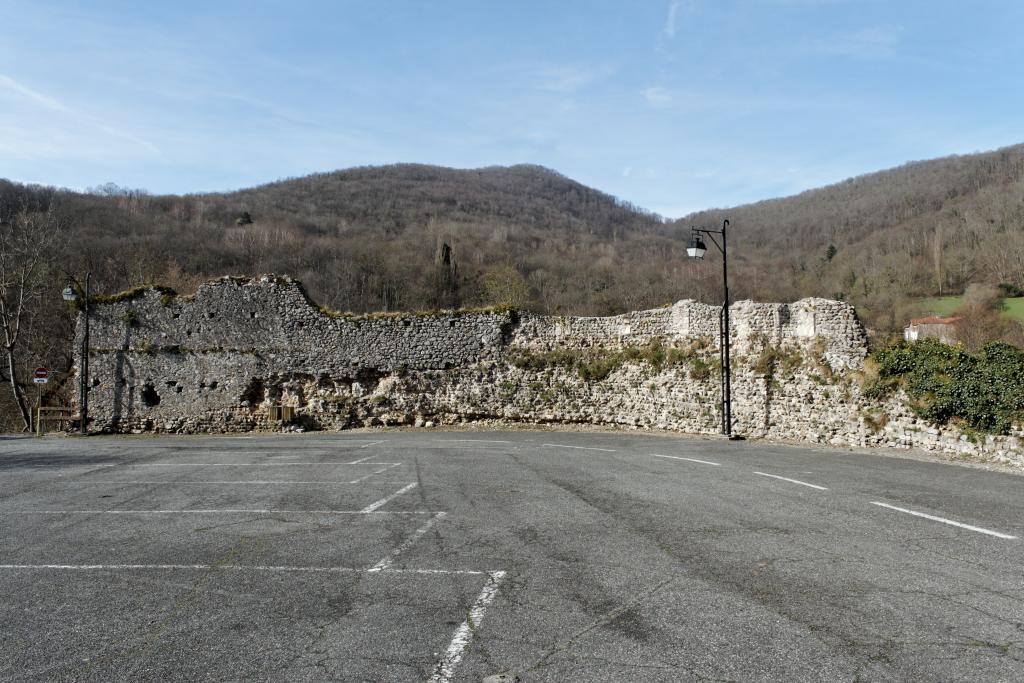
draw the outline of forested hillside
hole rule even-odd
[[[899,329],[912,309],[907,302],[918,297],[963,292],[969,283],[1008,284],[1018,288],[1024,286],[1024,144],[987,153],[911,163],[895,169],[867,175],[790,197],[721,210],[701,212],[675,222],[677,227],[716,222],[727,216],[733,224],[738,256],[744,260],[745,277],[760,283],[752,289],[784,300],[812,294],[848,299],[855,303],[870,325],[881,331]]]
[[[337,310],[364,311],[506,304],[552,313],[607,314],[660,305],[683,297],[717,302],[721,286],[716,254],[703,263],[685,258],[690,225],[718,226],[724,217],[730,218],[730,278],[735,299],[790,300],[809,295],[845,298],[856,304],[870,327],[882,334],[901,328],[916,297],[961,292],[969,283],[1024,285],[1024,145],[993,152],[914,163],[794,196],[723,210],[712,210],[670,222],[539,166],[521,166],[460,170],[420,165],[359,168],[292,179],[231,193],[161,196],[109,185],[83,193],[0,181],[0,284],[12,364],[4,360],[3,381],[25,385],[27,370],[38,364],[66,368],[69,358],[71,315],[59,295],[68,278],[92,271],[94,293],[108,294],[149,282],[188,292],[201,282],[225,274],[283,273],[302,279],[314,300]]]

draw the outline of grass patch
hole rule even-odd
[[[1024,323],[1024,297],[1018,297],[1016,298],[1005,298],[1000,300],[1002,304],[1002,314],[1007,317],[1020,322]]]
[[[932,315],[947,317],[954,315],[964,304],[964,295],[955,296],[933,297],[919,300],[916,307],[921,316]],[[998,299],[996,306],[1004,317],[1024,323],[1024,297]]]

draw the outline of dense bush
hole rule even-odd
[[[1002,343],[989,343],[977,354],[968,353],[961,346],[949,346],[934,340],[927,340],[915,343],[902,342],[875,353],[874,359],[878,366],[878,381],[867,393],[875,397],[896,386],[903,387],[912,400],[912,408],[921,416],[937,424],[953,423],[981,431],[1000,434],[1007,434],[1012,423],[1019,422],[1024,418],[1024,350]]]

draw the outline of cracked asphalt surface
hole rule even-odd
[[[1024,681],[1024,479],[1019,475],[855,452],[640,434],[553,432],[440,432],[431,431],[233,437],[0,439],[0,680],[213,680],[476,681],[505,672],[525,681],[935,681]]]

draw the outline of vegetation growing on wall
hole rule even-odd
[[[546,352],[520,351],[510,354],[510,363],[518,368],[537,371],[552,368],[572,368],[583,381],[600,381],[606,378],[614,371],[627,363],[648,364],[655,373],[672,368],[689,368],[690,379],[703,380],[710,376],[711,364],[698,354],[707,346],[705,341],[697,340],[685,347],[666,346],[662,339],[654,339],[646,345],[610,351],[598,348],[565,348]]]
[[[913,410],[923,418],[940,425],[950,423],[988,433],[1007,434],[1012,424],[1024,421],[1024,351],[1005,343],[989,343],[978,353],[972,354],[957,346],[948,346],[932,339],[910,344],[902,342],[874,353],[873,359],[877,366],[877,377],[865,391],[870,398],[878,398],[897,387],[902,387],[910,397]]]

